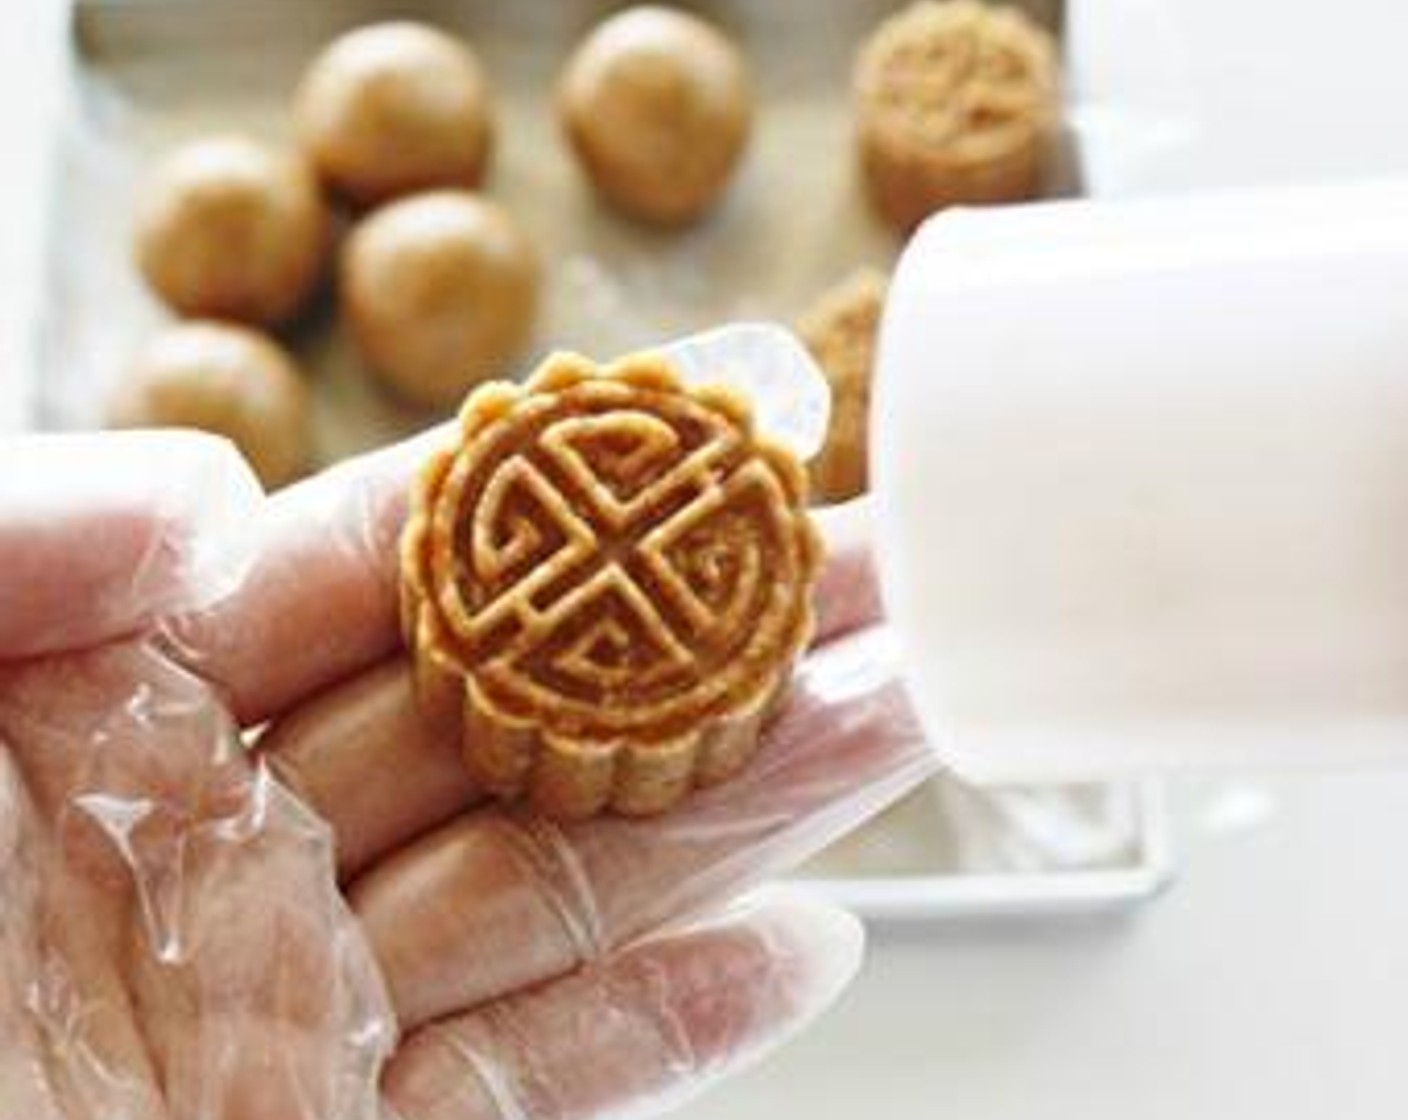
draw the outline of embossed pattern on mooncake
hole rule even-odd
[[[727,389],[685,387],[664,357],[642,353],[601,368],[575,355],[555,354],[522,386],[494,382],[473,392],[461,412],[459,445],[431,457],[418,481],[402,543],[403,619],[425,702],[463,705],[465,762],[484,787],[505,798],[524,797],[555,818],[582,818],[608,808],[628,815],[664,811],[695,786],[719,782],[744,766],[813,626],[810,598],[822,551],[805,509],[805,475],[793,454],[757,435],[747,403]]]

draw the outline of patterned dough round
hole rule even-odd
[[[1010,202],[1039,194],[1060,103],[1056,53],[1051,35],[1019,10],[970,0],[920,0],[883,21],[859,51],[854,77],[860,162],[875,207],[901,232],[909,232],[933,211],[949,205]]]
[[[742,767],[811,630],[810,596],[822,550],[805,510],[804,474],[792,454],[756,435],[746,403],[722,388],[686,388],[661,356],[637,355],[602,369],[575,355],[556,355],[523,386],[494,383],[472,393],[462,412],[460,445],[432,458],[417,485],[402,554],[405,623],[425,694],[463,703],[466,761],[483,785],[507,798],[527,794],[538,808],[558,817],[582,817],[608,807],[624,813],[651,813],[669,807],[693,786],[720,780]]]

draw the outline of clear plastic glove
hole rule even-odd
[[[857,510],[830,518],[833,554],[820,593],[820,633],[754,766],[661,819],[557,826],[485,801],[458,764],[458,728],[430,725],[415,706],[396,628],[396,541],[408,479],[426,448],[420,440],[349,463],[266,500],[226,445],[190,434],[16,439],[0,446],[0,1097],[6,1117],[192,1120],[464,1120],[642,1115],[674,1103],[765,1050],[827,1005],[857,967],[861,934],[851,918],[818,904],[779,897],[720,912],[737,894],[805,857],[919,781],[934,765],[896,679],[866,560],[851,540]]]

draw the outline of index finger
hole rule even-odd
[[[222,690],[226,703],[242,725],[256,724],[391,653],[400,642],[397,615],[397,537],[405,517],[410,482],[424,457],[450,436],[448,424],[373,453],[351,459],[275,494],[267,503],[260,531],[260,549],[239,589],[209,609],[169,618],[164,629],[174,657]]]

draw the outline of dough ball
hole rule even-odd
[[[308,467],[311,457],[311,405],[308,387],[291,357],[265,333],[230,323],[194,320],[165,327],[140,350],[110,405],[109,420],[113,427],[189,427],[228,437],[249,461],[264,484],[272,488],[291,480]]]
[[[825,373],[832,391],[832,410],[826,443],[809,465],[813,499],[824,504],[852,499],[867,490],[869,412],[876,339],[887,287],[887,279],[875,269],[861,269],[827,290],[797,322],[797,333]]]
[[[899,231],[908,232],[934,210],[956,203],[995,203],[1030,198],[1040,190],[1051,136],[1059,115],[1058,72],[1053,38],[1018,10],[967,0],[921,0],[881,23],[859,52],[854,80],[860,165],[877,210]]]
[[[476,382],[508,373],[507,366],[520,353],[531,333],[539,290],[539,263],[533,246],[518,224],[499,206],[468,192],[445,190],[416,195],[386,205],[363,220],[348,239],[341,264],[342,306],[363,356],[388,385],[411,402],[437,408],[455,404]]]
[[[492,128],[489,94],[480,65],[465,42],[436,29],[412,22],[389,22],[358,28],[334,40],[309,66],[295,95],[296,128],[309,158],[329,184],[358,204],[368,205],[411,192],[436,187],[476,187],[484,174],[491,146]]]
[[[570,57],[559,87],[559,109],[563,127],[581,163],[599,194],[626,214],[654,224],[679,225],[698,219],[722,193],[746,145],[753,111],[746,68],[738,48],[717,29],[693,16],[661,7],[641,6],[624,11],[601,22]]]
[[[141,193],[137,218],[136,255],[140,269],[155,292],[176,311],[185,316],[226,318],[257,324],[278,323],[296,315],[314,289],[322,271],[329,240],[328,214],[313,175],[301,158],[241,137],[216,137],[192,142],[173,153],[154,172]]]

